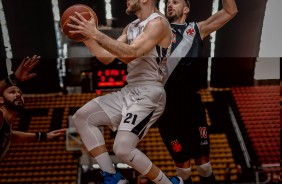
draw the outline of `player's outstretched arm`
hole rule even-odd
[[[17,69],[15,73],[16,78],[20,81],[26,81],[36,76],[36,73],[32,73],[31,71],[39,62],[40,56],[34,55],[32,58],[28,57],[24,58],[20,65]]]
[[[36,73],[31,72],[32,69],[38,64],[40,57],[41,56],[34,55],[32,58],[28,57],[24,58],[19,66],[16,71],[16,72],[6,77],[5,79],[0,81],[0,93],[2,93],[7,87],[11,85],[15,85],[19,82],[26,81],[36,76]]]
[[[13,131],[12,138],[12,142],[17,143],[37,142],[48,141],[53,139],[62,135],[65,135],[66,129],[59,129],[47,133],[41,132],[34,133],[18,131]]]
[[[209,35],[213,32],[218,30],[234,17],[237,13],[238,12],[237,7],[235,0],[222,0],[222,4],[223,8],[219,11],[217,12],[206,20],[198,23],[202,39]]]

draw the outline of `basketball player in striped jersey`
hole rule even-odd
[[[177,167],[177,175],[183,178],[185,184],[192,184],[191,175],[191,170],[190,159],[194,159],[197,170],[200,175],[200,180],[201,184],[215,184],[215,176],[213,172],[209,157],[210,149],[210,144],[207,126],[205,109],[200,96],[197,92],[200,86],[197,83],[200,72],[197,70],[202,63],[199,59],[202,55],[202,51],[203,39],[224,25],[236,15],[237,11],[235,0],[222,0],[222,9],[205,20],[200,22],[185,22],[190,10],[190,5],[188,0],[167,0],[166,15],[171,25],[174,36],[171,53],[167,61],[168,73],[169,77],[165,85],[165,89],[167,94],[167,104],[164,112],[158,123],[159,130],[164,142],[170,153]]]
[[[81,33],[90,39],[83,42],[88,48],[99,60],[105,64],[110,64],[116,57],[127,64],[128,75],[126,79],[128,84],[119,91],[96,98],[90,101],[78,110],[73,117],[74,123],[87,149],[97,162],[103,172],[103,184],[121,184],[127,182],[115,168],[106,149],[104,137],[98,128],[101,125],[109,126],[113,131],[117,131],[113,147],[114,154],[123,162],[127,164],[154,182],[159,184],[182,183],[182,179],[178,177],[173,177],[169,178],[155,165],[151,161],[146,155],[136,148],[139,141],[144,137],[151,126],[161,115],[165,107],[165,101],[166,97],[163,82],[165,78],[166,70],[165,61],[170,53],[172,35],[169,23],[164,16],[160,14],[156,7],[158,0],[127,0],[127,14],[134,14],[139,18],[127,26],[120,37],[116,40],[107,36],[98,30],[93,19],[89,21],[85,20],[81,15],[77,14],[78,18],[71,18],[77,25],[68,24],[73,30],[71,33]]]

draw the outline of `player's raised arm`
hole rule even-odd
[[[222,8],[221,10],[217,12],[206,20],[198,23],[201,35],[202,40],[203,39],[207,36],[213,32],[218,30],[219,29],[234,17],[237,13],[238,12],[237,7],[235,0],[222,0]]]
[[[0,81],[0,93],[2,93],[8,86],[15,85],[19,82],[21,82],[26,81],[36,76],[36,73],[32,72],[32,71],[37,64],[39,63],[40,57],[40,56],[35,55],[31,57],[32,58],[28,57],[24,58],[19,66],[15,72],[15,73],[12,74],[8,76],[3,80]]]

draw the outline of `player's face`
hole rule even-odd
[[[173,22],[182,18],[184,14],[185,11],[187,11],[187,7],[188,8],[185,2],[183,1],[185,0],[168,0],[167,2],[166,15],[167,19],[171,22]]]
[[[16,86],[12,86],[8,88],[3,92],[3,98],[4,104],[6,108],[11,110],[18,111],[22,110],[24,106],[24,101],[21,90],[17,87]]]
[[[135,14],[137,11],[141,10],[140,0],[127,0],[127,6],[126,13],[129,15]]]

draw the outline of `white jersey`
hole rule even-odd
[[[128,84],[141,84],[158,85],[162,85],[164,79],[166,74],[166,59],[170,53],[170,48],[161,48],[160,46],[156,46],[150,51],[141,57],[137,58],[129,63],[127,67],[128,72],[127,79]],[[158,17],[163,17],[157,13],[152,13],[147,19],[142,22],[138,19],[134,21],[129,25],[127,33],[128,44],[131,44],[134,39],[143,32],[144,29],[148,22]]]
[[[170,52],[171,45],[167,48],[163,49],[159,46],[157,46],[143,56],[132,61],[127,66],[128,71],[127,80],[128,84],[119,91],[95,98],[94,100],[100,106],[110,119],[110,126],[113,131],[119,130],[130,131],[137,135],[141,140],[146,134],[151,125],[160,117],[164,110],[166,101],[166,94],[164,88],[163,81],[166,77],[166,59]],[[162,16],[156,13],[152,13],[147,19],[142,22],[138,19],[131,23],[128,28],[127,36],[129,44],[142,32],[149,21]],[[93,106],[93,102],[89,102],[89,106]],[[93,148],[90,145],[89,148]]]

